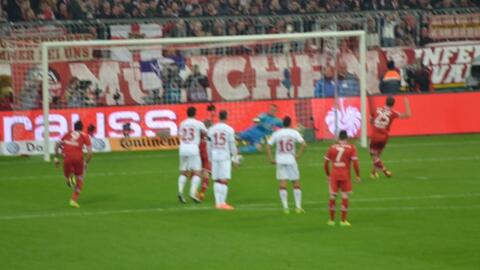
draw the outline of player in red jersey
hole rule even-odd
[[[77,201],[83,186],[83,178],[85,169],[92,157],[92,151],[91,140],[88,134],[83,132],[83,124],[80,120],[74,123],[74,130],[65,134],[60,141],[55,144],[55,156],[54,161],[57,167],[59,163],[59,151],[62,147],[63,165],[64,175],[68,186],[74,189],[69,205],[74,208],[78,208],[80,207]],[[87,152],[85,160],[83,156],[83,147],[86,146]]]
[[[335,224],[335,214],[336,196],[339,189],[342,191],[341,226],[352,226],[347,220],[348,202],[348,196],[352,190],[350,169],[352,161],[356,177],[356,181],[361,182],[360,177],[359,166],[356,148],[354,145],[347,142],[347,132],[343,129],[339,134],[339,138],[338,142],[330,146],[325,156],[324,167],[329,183],[329,194],[330,192],[329,208],[330,218],[327,225],[334,226]],[[330,169],[330,163],[332,163],[331,170]]]
[[[199,147],[202,165],[202,181],[201,190],[198,195],[198,198],[203,201],[205,197],[206,190],[208,189],[209,184],[209,180],[211,173],[211,164],[209,160],[207,148],[208,137],[204,134],[200,143]],[[213,125],[216,112],[216,108],[214,104],[207,105],[207,110],[209,113],[208,119],[204,120],[204,123],[207,129]]]
[[[371,120],[372,128],[372,132],[370,140],[370,153],[373,163],[373,167],[370,176],[373,180],[379,177],[378,170],[381,170],[386,177],[391,177],[392,173],[386,168],[380,158],[382,152],[387,144],[391,125],[396,118],[409,118],[411,115],[410,105],[407,98],[404,99],[405,107],[405,113],[400,113],[392,109],[395,103],[395,99],[390,95],[386,100],[386,106],[377,108],[372,114]]]

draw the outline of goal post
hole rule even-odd
[[[273,43],[287,43],[296,42],[301,43],[300,48],[307,40],[319,40],[334,39],[335,52],[337,49],[337,39],[348,38],[353,38],[358,44],[358,82],[360,90],[359,93],[361,120],[361,125],[360,132],[356,137],[360,137],[360,143],[362,147],[366,147],[367,143],[367,102],[366,79],[367,75],[366,70],[366,35],[365,31],[328,31],[326,32],[292,33],[231,36],[216,36],[173,38],[147,39],[103,40],[69,41],[63,41],[43,42],[40,47],[41,53],[42,106],[43,114],[44,161],[50,161],[51,137],[50,139],[49,125],[50,105],[52,98],[49,93],[49,66],[52,61],[50,57],[51,51],[69,48],[89,48],[89,50],[109,50],[112,48],[126,48],[133,51],[143,50],[145,48],[155,48],[161,50],[163,46],[167,47],[171,46],[187,52],[193,48],[196,50],[214,52],[219,51],[219,46],[230,47],[236,46],[253,47],[245,49],[251,53],[256,50],[254,44],[268,44],[269,49],[278,55],[282,55],[284,50],[294,51],[289,45],[281,46],[283,49],[271,49],[275,47]],[[286,70],[292,69],[290,60],[286,60]],[[330,60],[335,67],[338,59]],[[290,71],[286,71],[285,77],[291,76]],[[291,97],[289,93],[287,98],[296,98],[295,96]],[[240,98],[235,102],[243,102]],[[224,55],[226,50],[221,50]],[[335,116],[336,124],[338,120]],[[325,60],[317,60],[320,62]],[[255,99],[250,97],[250,100]]]

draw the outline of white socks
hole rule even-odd
[[[302,193],[301,189],[297,188],[294,188],[293,191],[294,195],[295,203],[297,209],[301,209],[302,207],[301,208]]]
[[[228,187],[227,185],[216,182],[214,184],[214,193],[216,205],[217,207],[226,203],[226,199],[228,194]]]
[[[284,209],[287,209],[288,207],[288,194],[286,189],[280,189],[279,192],[282,205]]]
[[[201,182],[201,178],[199,176],[195,175],[192,178],[191,182],[190,191],[190,196],[195,198],[197,197],[198,187],[199,187]]]
[[[180,175],[178,179],[178,192],[181,194],[183,194],[184,188],[187,181],[187,177],[184,175]]]

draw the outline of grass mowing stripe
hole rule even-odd
[[[153,208],[129,209],[124,209],[100,211],[96,211],[67,212],[51,213],[25,214],[5,216],[0,216],[0,220],[34,219],[41,218],[51,218],[75,216],[97,216],[116,214],[126,214],[149,213],[155,212],[178,211],[214,210],[216,210],[210,206],[199,206],[191,207],[187,206],[185,207]],[[387,197],[360,199],[351,199],[351,202],[371,202],[394,201],[410,201],[426,199],[426,200],[435,199],[460,198],[480,197],[480,193],[467,193],[465,194],[443,195],[439,194],[435,195],[417,196],[391,197]],[[443,206],[419,207],[413,206],[391,207],[357,207],[351,209],[358,210],[398,210],[409,210],[430,209],[437,210],[460,209],[468,209],[479,208],[480,205],[471,205],[467,206]],[[264,203],[262,204],[240,204],[236,206],[236,210],[265,210],[274,209],[278,211],[280,208],[279,203]],[[327,201],[320,201],[316,202],[304,202],[303,205],[318,205],[325,204]],[[271,207],[277,205],[279,207]],[[314,208],[310,207],[310,209],[318,209]],[[325,208],[317,208],[321,210]],[[76,211],[78,210],[72,209],[72,211]]]

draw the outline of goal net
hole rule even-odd
[[[202,120],[211,117],[213,104],[217,112],[222,109],[229,111],[229,123],[240,133],[258,124],[253,121],[260,115],[276,110],[275,116],[280,119],[287,115],[292,117],[293,125],[302,130],[309,139],[331,139],[342,129],[346,129],[351,137],[360,139],[362,145],[366,147],[366,60],[365,31],[333,31],[328,32],[294,33],[266,35],[149,39],[105,40],[48,42],[42,43],[40,73],[35,82],[40,78],[42,85],[42,116],[38,117],[38,124],[43,125],[45,160],[49,160],[48,150],[52,141],[56,140],[78,120],[83,120],[85,127],[91,124],[96,126],[95,137],[102,138],[155,136],[166,132],[173,136],[177,135],[177,126],[186,116],[185,110],[189,106],[197,106],[198,118]],[[26,75],[24,80],[33,80]]]

